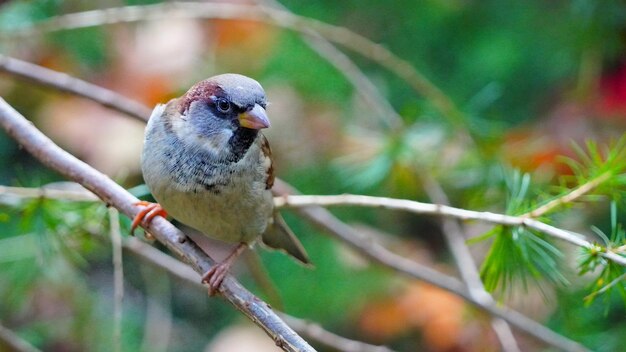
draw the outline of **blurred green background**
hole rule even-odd
[[[558,156],[574,156],[570,143],[593,139],[601,146],[623,135],[626,124],[626,5],[619,1],[488,1],[442,0],[418,1],[281,1],[282,5],[296,14],[347,28],[385,47],[407,61],[434,84],[460,110],[460,120],[441,113],[433,102],[412,90],[406,82],[364,57],[345,51],[378,88],[380,96],[364,99],[337,69],[312,49],[298,34],[269,25],[239,20],[161,20],[55,32],[0,42],[0,52],[70,74],[114,90],[151,106],[184,93],[193,83],[219,72],[237,72],[256,78],[267,91],[273,128],[267,132],[275,154],[279,176],[306,194],[362,193],[428,201],[420,175],[426,169],[441,183],[455,207],[503,212],[506,205],[506,178],[514,169],[531,174],[536,197],[545,193],[571,172]],[[106,207],[99,204],[20,199],[0,194],[0,322],[44,351],[108,351],[112,349],[113,303],[113,274]],[[328,329],[348,337],[389,346],[400,351],[487,351],[499,349],[488,319],[446,292],[406,279],[370,263],[288,211],[284,216],[305,245],[315,264],[315,270],[303,269],[281,254],[258,250],[289,314],[319,322]],[[224,301],[207,297],[205,292],[173,278],[130,254],[124,256],[125,285],[122,350],[181,351],[233,351],[247,340],[261,352],[276,347]],[[144,125],[97,104],[22,81],[2,72],[0,76],[0,95],[59,144],[130,189],[143,183],[138,165]],[[514,308],[596,351],[618,351],[626,331],[626,313],[618,294],[611,294],[582,307],[592,279],[576,275],[577,249],[557,243],[564,255],[559,264],[570,284],[515,287],[497,298]],[[370,209],[342,208],[332,212],[399,253],[453,275],[456,271],[435,219]],[[0,30],[4,33],[56,15],[113,6],[154,3],[159,1],[4,1],[0,6]],[[43,167],[0,131],[0,185],[36,187],[64,179]],[[610,233],[608,202],[602,201],[559,214],[559,222],[591,236],[590,223]],[[388,101],[403,121],[391,129],[373,107]],[[252,291],[266,297],[243,265],[235,273]],[[519,334],[519,344],[524,351],[545,349],[529,337]],[[479,263],[488,248],[484,242],[471,247]],[[490,228],[477,225],[467,229],[473,237]],[[148,197],[139,187],[135,194]]]

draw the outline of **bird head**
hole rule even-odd
[[[199,82],[189,89],[181,98],[177,100],[179,117],[188,124],[185,129],[191,129],[191,133],[196,133],[200,136],[223,135],[224,137],[234,134],[238,129],[258,130],[270,127],[270,123],[265,110],[267,103],[264,90],[258,82],[248,77],[237,74],[222,74]]]

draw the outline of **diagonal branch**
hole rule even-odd
[[[28,342],[24,340],[14,332],[0,324],[0,348],[5,347],[10,351],[19,352],[41,352],[40,350],[33,346]]]
[[[497,304],[490,295],[478,295],[474,296],[470,294],[464,284],[457,279],[443,274],[392,252],[375,242],[365,238],[353,228],[340,221],[327,210],[319,206],[311,205],[305,207],[299,207],[293,208],[297,213],[322,229],[332,234],[337,238],[371,260],[410,278],[421,280],[439,287],[463,298],[469,303],[495,317],[501,318],[513,326],[547,344],[564,351],[588,351],[585,347],[565,337],[558,334],[516,311]],[[297,191],[282,181],[275,182],[273,190],[280,196],[275,198],[275,203],[282,204],[287,199],[307,196],[291,196],[287,194],[297,194]]]
[[[521,330],[547,344],[562,350],[573,351],[587,351],[584,347],[577,343],[557,334],[540,324],[513,310],[498,306],[489,295],[486,300],[482,301],[470,296],[461,282],[455,278],[448,276],[391,252],[379,244],[362,238],[359,232],[337,219],[326,209],[316,206],[311,206],[295,210],[302,216],[372,260],[408,277],[421,280],[442,288],[462,297],[475,306],[494,316],[501,318]],[[273,189],[281,194],[292,193],[298,193],[284,182],[278,182]],[[91,92],[76,92],[75,94],[91,99]],[[147,120],[148,116],[135,114],[130,116],[138,119]],[[60,83],[51,82],[50,87],[63,87]],[[111,106],[111,108],[121,111],[118,106]],[[77,78],[69,77],[74,80],[81,81]],[[121,97],[129,101],[133,100]],[[38,196],[42,194],[35,192]],[[430,206],[439,207],[431,204]]]
[[[280,312],[279,314],[283,320],[296,331],[302,335],[341,352],[392,352],[394,351],[384,346],[377,346],[346,338],[325,330],[318,324],[309,322]],[[195,273],[190,268],[179,261],[156,249],[134,238],[127,238],[123,243],[123,248],[142,260],[155,266],[171,274],[175,277],[191,284],[195,287],[201,288],[205,287],[196,279]]]
[[[264,6],[257,6],[221,3],[173,2],[161,4],[112,8],[80,12],[53,17],[35,24],[0,33],[0,40],[12,39],[17,36],[26,37],[44,32],[82,28],[118,23],[124,23],[151,20],[170,20],[174,18],[229,19],[244,19],[268,23],[308,35],[314,38],[319,35],[359,54],[380,65],[408,83],[411,88],[426,99],[446,118],[455,126],[459,127],[467,124],[463,114],[450,98],[408,62],[398,57],[382,45],[375,43],[361,35],[342,27],[331,25],[323,22]]]
[[[145,116],[144,120],[147,120],[151,111],[142,104],[110,90],[73,77],[64,73],[59,72],[21,60],[0,54],[0,70],[26,79],[30,81],[47,87],[51,87],[64,92],[84,97],[125,114],[132,116]]]
[[[104,175],[60,148],[38,130],[27,120],[0,97],[0,124],[10,136],[14,138],[20,145],[47,166],[68,178],[79,183],[89,190],[94,193],[108,205],[113,206],[132,219],[142,209],[135,205],[139,200],[119,185]],[[271,309],[267,304],[248,291],[230,276],[225,279],[220,289],[221,295],[273,338],[277,345],[286,351],[314,351],[307,343],[281,320]],[[199,247],[165,219],[156,217],[147,229],[152,234],[170,250],[186,262],[199,274],[205,273],[214,263]]]
[[[404,124],[402,118],[395,110],[388,99],[381,99],[384,95],[379,89],[365,74],[350,57],[342,52],[326,39],[311,29],[307,31],[308,36],[301,36],[306,44],[325,60],[336,68],[338,73],[342,74],[351,84],[356,91],[362,98],[380,117],[387,127],[394,129],[402,128]],[[285,12],[290,12],[287,8],[275,0],[260,0],[261,3],[265,2],[269,5]]]
[[[493,299],[491,295],[485,288],[480,276],[477,266],[465,241],[464,229],[458,220],[450,218],[442,218],[440,223],[450,251],[453,255],[456,265],[462,279],[471,295],[478,300],[486,299]],[[501,345],[503,352],[520,352],[517,342],[510,326],[506,321],[500,318],[493,317],[491,320],[491,325]],[[422,175],[422,180],[425,191],[431,201],[439,204],[448,205],[450,204],[448,197],[439,183],[430,174],[427,170],[423,170]]]

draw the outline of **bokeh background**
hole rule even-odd
[[[306,194],[362,193],[428,201],[420,175],[426,169],[442,186],[455,206],[478,210],[503,211],[506,205],[506,176],[515,170],[529,173],[535,185],[546,190],[571,171],[558,156],[575,156],[570,145],[592,139],[601,144],[622,136],[626,122],[626,5],[619,1],[574,0],[566,1],[429,0],[425,1],[279,1],[293,13],[350,29],[384,46],[413,65],[456,105],[460,114],[448,117],[406,83],[365,57],[345,51],[379,90],[378,100],[364,99],[342,74],[295,33],[272,25],[240,20],[164,20],[110,25],[1,40],[0,52],[85,79],[152,106],[183,94],[193,83],[217,73],[237,72],[256,78],[267,90],[272,127],[267,133],[276,156],[277,174]],[[113,273],[106,207],[99,204],[20,199],[0,196],[0,322],[44,351],[108,351],[112,349]],[[499,351],[487,317],[464,303],[460,298],[420,282],[408,280],[371,263],[289,212],[284,215],[311,255],[315,270],[304,269],[281,254],[259,250],[262,260],[283,301],[286,313],[312,320],[346,337],[389,346],[400,351]],[[122,350],[179,351],[274,351],[273,342],[227,304],[131,255],[124,255],[125,281]],[[0,74],[0,95],[61,146],[148,200],[138,166],[144,125],[95,103]],[[577,249],[558,243],[564,254],[560,264],[570,284],[516,285],[497,297],[508,305],[597,351],[618,351],[626,333],[626,314],[620,296],[614,293],[584,307],[583,300],[591,280],[576,275]],[[332,212],[398,253],[452,275],[457,275],[436,219],[373,209],[339,208]],[[6,0],[0,4],[0,30],[4,32],[60,14],[116,6],[154,3],[159,1]],[[63,178],[43,167],[0,131],[0,185],[38,187]],[[610,229],[607,202],[600,202],[564,213],[559,222],[590,235],[589,224]],[[402,120],[392,128],[373,106],[389,102]],[[267,297],[243,264],[234,271],[250,290]],[[542,350],[542,345],[519,333],[519,343],[523,351]],[[490,241],[471,246],[479,264]],[[490,227],[471,226],[469,235],[478,236]]]

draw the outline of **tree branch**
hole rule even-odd
[[[150,116],[151,110],[147,108],[142,104],[121,95],[110,90],[73,77],[69,75],[45,68],[41,66],[0,54],[0,70],[23,78],[27,80],[47,87],[51,87],[64,92],[84,97],[120,112],[146,120]]]
[[[9,39],[17,36],[26,37],[44,32],[82,28],[117,23],[122,23],[152,20],[170,20],[174,18],[233,19],[244,19],[268,23],[314,37],[320,35],[326,39],[343,46],[375,62],[408,83],[411,88],[426,99],[445,117],[455,126],[466,126],[463,114],[449,97],[405,60],[401,59],[386,48],[348,29],[268,7],[222,3],[173,2],[161,4],[112,8],[73,13],[50,18],[36,24],[14,29],[0,34],[0,39]],[[311,34],[312,30],[318,34]]]
[[[455,278],[440,273],[434,270],[389,251],[379,244],[363,238],[356,230],[342,222],[325,209],[316,206],[296,209],[300,215],[322,228],[370,259],[394,270],[406,276],[424,281],[449,291],[462,297],[472,304],[488,313],[503,319],[519,329],[549,345],[568,351],[587,351],[584,347],[550,330],[515,311],[498,306],[490,297],[485,301],[479,301],[469,295],[462,283]],[[274,188],[279,194],[296,193],[290,186],[278,180]],[[133,114],[132,117],[143,120],[147,120],[148,116]],[[88,98],[90,97],[77,91],[75,94]],[[111,106],[111,108],[122,111],[115,106]],[[56,87],[56,83],[52,82],[51,86]],[[81,81],[76,78],[70,77],[71,79]],[[132,100],[122,97],[128,101]]]
[[[498,306],[490,295],[472,295],[465,286],[457,279],[439,272],[391,252],[379,244],[361,236],[359,232],[339,220],[324,208],[313,205],[301,208],[294,208],[298,213],[369,259],[408,277],[426,282],[446,290],[463,298],[471,304],[484,311],[507,322],[537,339],[562,350],[585,351],[584,347],[580,346],[575,342],[557,334],[517,312],[509,309]],[[144,244],[130,237],[123,242],[124,248],[183,279],[193,282],[198,286],[203,287],[193,272],[181,263],[153,248]],[[286,193],[296,193],[295,189],[278,179],[273,190],[281,196],[274,198],[284,200]],[[33,189],[14,187],[5,188],[18,190],[18,195],[26,195],[34,197],[41,197],[42,192],[38,189]],[[509,332],[496,323],[496,327],[504,336]],[[56,200],[76,200],[59,197]],[[83,190],[84,194],[91,194],[88,190]]]
[[[123,308],[124,286],[124,277],[123,266],[122,247],[121,243],[122,239],[121,235],[119,219],[119,213],[115,207],[109,207],[109,215],[110,237],[112,252],[112,256],[114,275],[114,303],[113,326],[113,333],[112,338],[113,352],[122,352],[122,322]]]
[[[597,246],[591,243],[581,234],[561,229],[531,218],[522,216],[513,216],[489,212],[483,212],[461,209],[443,205],[433,204],[401,199],[343,194],[345,195],[317,196],[286,196],[275,199],[275,207],[280,208],[298,208],[316,206],[358,206],[380,208],[406,211],[418,214],[436,215],[457,218],[461,220],[476,220],[508,226],[523,226],[546,234],[586,249],[597,249]],[[599,255],[626,267],[626,257],[611,251],[602,251]]]
[[[94,193],[108,205],[113,206],[132,219],[142,209],[135,205],[138,200],[115,182],[65,151],[59,147],[39,131],[27,120],[0,97],[0,124],[11,137],[45,165],[57,171],[66,177],[79,183],[89,190]],[[276,315],[267,304],[241,286],[234,278],[228,276],[221,286],[220,291],[221,295],[273,338],[277,345],[286,351],[315,351]],[[146,229],[174,253],[190,265],[199,275],[204,273],[215,263],[199,247],[165,219],[157,216]]]
[[[391,252],[379,244],[364,237],[354,229],[337,219],[327,210],[319,206],[310,205],[305,207],[299,207],[293,208],[297,213],[322,229],[328,232],[366,257],[373,261],[389,268],[405,276],[427,282],[462,297],[469,303],[491,315],[502,319],[528,334],[549,345],[564,351],[588,351],[585,347],[565,337],[558,334],[518,312],[499,305],[488,295],[472,296],[462,282],[455,278],[445,275],[425,266]],[[279,197],[275,198],[275,203],[284,204],[285,200],[294,197],[308,197],[306,196],[288,196],[299,192],[278,179],[273,189]]]
[[[352,85],[356,92],[361,95],[362,99],[375,111],[387,126],[393,129],[403,128],[404,124],[402,117],[396,111],[387,99],[380,99],[384,95],[378,88],[347,55],[342,52],[326,39],[312,29],[307,31],[308,36],[301,36],[305,43],[319,55],[337,69],[337,72],[344,76]],[[291,13],[290,11],[276,0],[258,0],[264,2],[280,10]]]
[[[8,351],[23,352],[42,352],[33,346],[28,342],[24,340],[15,333],[7,328],[0,324],[0,350],[3,346],[10,349]]]
[[[81,202],[88,202],[99,201],[98,197],[92,193],[81,187],[81,189],[64,189],[56,188],[52,185],[47,185],[39,188],[19,187],[15,187],[0,185],[0,196],[5,196],[23,198],[44,198],[48,199]]]
[[[442,230],[448,244],[450,251],[453,255],[458,270],[470,294],[477,300],[483,300],[483,296],[488,296],[487,300],[493,300],[491,294],[486,290],[482,281],[476,264],[466,243],[465,232],[458,220],[444,217],[441,221]],[[509,324],[504,320],[500,318],[492,317],[491,321],[491,325],[500,343],[503,352],[521,352]],[[448,197],[439,183],[430,174],[426,169],[421,173],[425,191],[432,202],[444,205],[450,205]]]
[[[367,344],[362,342],[345,338],[325,330],[318,324],[305,321],[301,319],[290,316],[284,313],[279,313],[282,319],[296,331],[302,335],[307,337],[324,345],[344,352],[394,352],[386,347]],[[151,264],[169,273],[180,280],[187,282],[195,287],[202,289],[204,287],[196,278],[195,274],[187,265],[148,245],[135,238],[127,238],[123,243],[123,248],[142,260]]]

